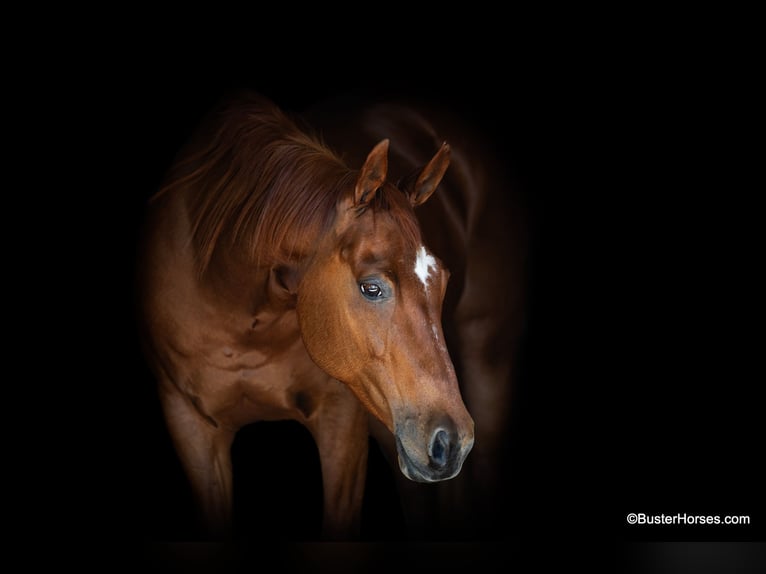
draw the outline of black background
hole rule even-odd
[[[143,206],[198,119],[224,92],[245,86],[259,90],[288,110],[298,110],[325,97],[357,90],[438,98],[483,127],[513,167],[531,212],[530,316],[514,409],[518,416],[508,443],[515,474],[510,512],[491,539],[433,551],[446,560],[451,553],[467,561],[509,553],[528,541],[567,540],[584,532],[594,541],[763,540],[763,416],[759,293],[755,273],[764,260],[756,242],[759,218],[753,202],[762,191],[750,177],[761,162],[756,152],[753,83],[746,63],[751,37],[721,38],[715,34],[679,34],[680,22],[648,35],[616,28],[598,36],[546,27],[514,41],[520,22],[483,31],[477,43],[446,33],[412,39],[418,27],[330,34],[291,52],[291,34],[239,44],[204,42],[195,34],[183,34],[161,50],[142,51],[140,36],[109,53],[106,64],[87,66],[82,78],[66,72],[44,83],[65,119],[56,139],[69,148],[66,213],[59,214],[68,234],[59,240],[79,256],[62,261],[55,274],[73,293],[59,309],[67,327],[87,331],[58,338],[67,360],[59,363],[76,386],[66,392],[57,384],[52,428],[43,431],[43,441],[61,445],[40,451],[39,491],[46,496],[31,522],[56,537],[73,535],[83,549],[116,543],[121,553],[173,563],[195,549],[169,550],[165,542],[196,540],[190,497],[164,429],[151,379],[139,353],[131,301],[134,249]],[[296,552],[293,541],[313,541],[320,518],[318,461],[302,428],[281,423],[250,427],[235,444],[235,465],[242,482],[259,488],[235,487],[243,536],[233,551],[238,558],[261,546],[267,530],[281,552]],[[373,455],[364,526],[365,538],[393,552],[416,553],[405,539],[388,467]],[[627,527],[628,513],[751,514],[751,527]],[[76,51],[92,60],[96,44]],[[391,41],[403,34],[410,43]]]

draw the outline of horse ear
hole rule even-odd
[[[450,159],[450,147],[445,141],[441,147],[425,167],[415,171],[401,181],[399,187],[403,191],[407,194],[411,203],[415,207],[421,205],[432,195],[440,183],[449,165]]]
[[[355,191],[354,203],[356,207],[362,207],[372,200],[376,192],[383,184],[386,178],[388,166],[388,157],[389,139],[383,139],[371,151],[362,167],[356,184]]]

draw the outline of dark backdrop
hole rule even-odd
[[[652,51],[643,42],[621,44],[617,33],[607,42],[549,43],[550,37],[506,46],[494,41],[486,50],[464,51],[451,42],[427,42],[412,58],[367,45],[369,58],[353,64],[329,49],[288,56],[259,44],[234,63],[224,49],[114,57],[107,71],[80,83],[52,86],[72,92],[69,133],[77,133],[81,120],[89,128],[74,150],[79,196],[71,202],[78,214],[71,236],[80,257],[60,275],[83,270],[72,325],[86,317],[96,320],[86,343],[74,336],[78,386],[73,407],[65,409],[66,428],[76,429],[57,468],[66,509],[55,513],[65,526],[51,530],[141,549],[145,543],[196,539],[190,496],[165,431],[150,376],[140,356],[131,307],[134,248],[143,206],[200,116],[226,91],[244,86],[260,90],[288,110],[298,110],[322,98],[357,90],[434,97],[480,125],[509,159],[529,206],[532,235],[529,284],[529,317],[514,407],[517,416],[507,450],[516,473],[511,514],[497,526],[497,538],[512,543],[590,533],[593,540],[763,540],[762,407],[757,390],[762,384],[754,270],[762,263],[762,254],[754,249],[758,218],[750,199],[760,192],[749,180],[757,157],[749,139],[751,85],[742,70],[713,49]],[[234,446],[240,504],[237,517],[251,543],[264,530],[286,533],[285,540],[311,540],[320,518],[318,461],[306,433],[300,427],[278,423],[248,428]],[[388,468],[373,450],[364,527],[367,540],[401,542],[401,517]],[[754,524],[744,528],[627,527],[624,516],[628,513],[750,514]],[[294,479],[271,476],[258,461],[277,460]],[[83,518],[74,525],[65,519],[73,514]],[[492,545],[497,554],[508,547]]]

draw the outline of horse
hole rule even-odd
[[[145,357],[154,375],[167,428],[189,482],[208,533],[213,537],[228,536],[232,528],[232,484],[231,447],[238,430],[256,421],[295,420],[307,427],[318,448],[323,488],[322,539],[353,539],[359,535],[370,432],[397,464],[405,493],[414,484],[458,483],[463,515],[471,513],[470,495],[496,476],[494,459],[506,437],[512,353],[518,334],[519,282],[506,277],[519,269],[520,257],[489,248],[514,230],[498,190],[507,182],[493,179],[492,161],[474,161],[469,146],[455,148],[442,133],[462,143],[472,140],[462,131],[439,130],[417,110],[394,105],[362,110],[345,109],[342,122],[337,108],[315,108],[299,119],[258,93],[247,92],[225,100],[213,110],[178,155],[157,193],[148,201],[139,260],[139,311]],[[457,482],[475,440],[481,455],[468,480]],[[478,429],[465,403],[483,414]],[[414,522],[423,521],[429,510],[416,509]]]

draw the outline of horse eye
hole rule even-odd
[[[364,296],[370,299],[374,299],[382,296],[383,294],[381,287],[378,284],[370,282],[361,282],[359,285],[361,291]]]

